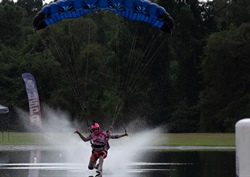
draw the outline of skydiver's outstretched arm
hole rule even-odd
[[[110,138],[113,139],[117,139],[125,136],[129,136],[128,135],[126,131],[125,129],[125,133],[120,135],[111,135]]]
[[[90,140],[87,136],[87,138],[82,135],[77,129],[75,132],[75,134],[78,134],[81,139],[85,142]]]

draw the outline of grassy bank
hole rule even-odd
[[[156,136],[157,138],[156,145],[169,146],[235,146],[235,134],[211,133],[189,133],[173,134],[169,134],[157,134]],[[53,144],[67,144],[72,139],[73,133],[48,133],[44,134],[36,133],[30,133],[10,132],[0,133],[0,145],[39,145],[48,144],[48,142],[53,142]],[[131,137],[134,135],[130,135]]]
[[[235,134],[231,133],[232,134],[214,133],[184,133],[179,134],[167,134],[161,135],[162,137],[161,136],[162,141],[158,143],[159,145],[176,146],[235,146]]]

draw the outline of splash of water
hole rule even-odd
[[[77,134],[74,134],[75,128],[76,123],[70,121],[70,117],[67,113],[60,110],[55,110],[50,108],[47,106],[43,108],[43,118],[48,121],[43,121],[43,130],[46,134],[44,141],[49,144],[54,145],[58,148],[54,150],[58,152],[58,156],[63,160],[60,162],[67,163],[78,163],[83,168],[87,169],[89,158],[91,154],[91,147],[89,142],[83,142]],[[155,145],[157,135],[161,132],[161,128],[149,129],[145,122],[137,118],[126,127],[129,136],[123,137],[119,139],[110,139],[109,143],[111,147],[109,151],[108,150],[108,155],[104,162],[103,168],[104,172],[113,174],[118,173],[125,173],[128,167],[131,162],[136,162],[141,156],[146,155],[144,147]],[[53,135],[55,131],[59,131],[63,139],[60,141],[64,144],[59,146],[57,145],[58,139],[54,139],[49,135],[51,134]],[[112,132],[112,134],[123,134],[123,131],[119,131],[117,132]],[[89,132],[83,132],[83,134],[87,136]],[[45,161],[49,161],[52,159],[42,159]],[[139,126],[142,131],[138,131]]]
[[[116,141],[114,147],[113,146],[111,150],[110,148],[108,159],[107,157],[104,168],[106,168],[108,172],[113,172],[111,171],[117,170],[114,172],[122,173],[126,173],[128,167],[131,163],[132,162],[137,162],[140,158],[141,160],[141,156],[144,156],[148,153],[145,153],[145,149],[147,146],[151,146],[155,144],[156,142],[155,143],[156,134],[158,133],[160,129],[152,129],[154,130],[149,130],[138,133],[133,134],[128,137],[122,139],[114,140]],[[112,147],[113,140],[112,142],[112,139],[110,143]]]

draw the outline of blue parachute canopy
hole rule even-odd
[[[35,17],[33,23],[35,30],[42,29],[63,19],[68,18],[77,18],[79,17],[95,11],[106,10],[113,12],[122,16],[130,20],[137,21],[142,21],[147,23],[155,27],[159,28],[163,31],[167,33],[171,33],[173,29],[174,22],[172,18],[166,11],[163,7],[155,3],[153,3],[148,0],[59,0],[44,6],[38,13]]]

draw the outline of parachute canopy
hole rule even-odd
[[[163,7],[151,2],[147,0],[59,0],[44,6],[38,13],[35,17],[33,23],[35,30],[40,30],[63,19],[70,18],[77,18],[85,15],[92,12],[103,10],[107,10],[113,12],[122,16],[130,20],[142,21],[147,23],[153,26],[158,28],[167,33],[171,33],[173,29],[174,22],[172,18],[166,11]]]

